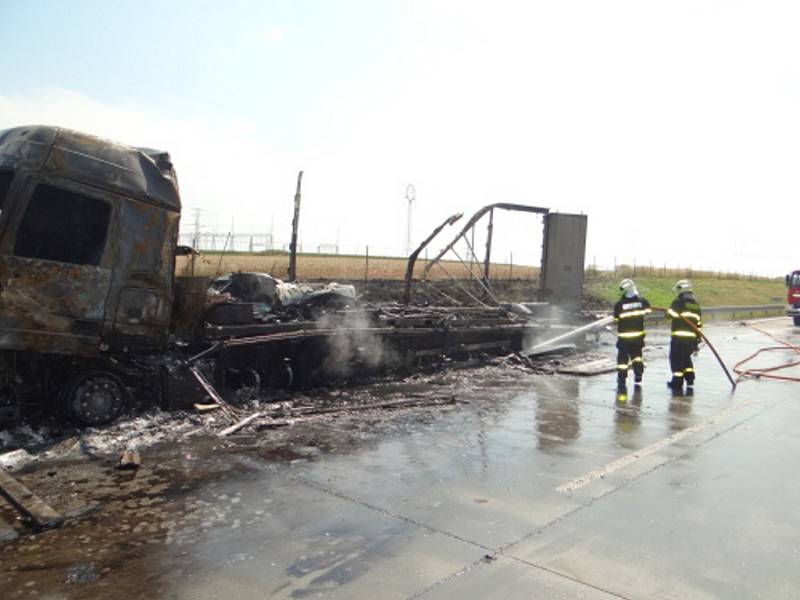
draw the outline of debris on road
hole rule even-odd
[[[9,452],[0,455],[0,468],[8,470],[19,470],[31,462],[35,461],[37,459],[24,449],[19,449],[14,451]]]
[[[63,523],[63,517],[57,513],[47,504],[22,484],[11,476],[6,470],[0,468],[0,494],[7,499],[9,503],[31,522],[38,531],[58,527]]]
[[[220,437],[224,437],[229,435],[238,431],[252,422],[257,419],[264,417],[264,413],[256,412],[242,419],[236,423],[224,429],[217,434]]]
[[[17,532],[12,526],[5,522],[1,516],[0,518],[0,543],[1,543],[13,540],[17,538],[19,534]]]
[[[444,397],[432,395],[420,395],[418,396],[367,404],[330,406],[324,407],[300,407],[287,409],[282,405],[274,412],[256,412],[244,418],[219,432],[217,437],[226,437],[260,420],[264,421],[256,424],[258,429],[291,425],[321,415],[327,415],[337,413],[349,413],[370,410],[406,408],[421,406],[441,406],[458,402],[455,397]],[[283,420],[276,417],[289,416]]]
[[[142,461],[140,453],[136,450],[130,449],[126,449],[122,454],[116,466],[117,470],[133,470],[138,469],[141,465]]]
[[[564,366],[556,369],[556,373],[583,376],[593,376],[613,372],[617,370],[616,362],[611,358],[600,358],[602,359],[593,360],[574,365]]]

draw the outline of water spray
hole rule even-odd
[[[613,320],[613,316],[609,316],[603,317],[593,322],[575,329],[551,339],[547,340],[536,345],[529,349],[528,352],[532,352],[543,347],[574,336],[580,333],[601,327],[611,323]]]
[[[532,352],[538,349],[569,338],[581,333],[605,326],[613,321],[613,316],[609,315],[601,318],[593,322],[533,346],[528,352]],[[679,315],[681,319],[689,325],[692,329],[709,347],[719,363],[732,386],[732,391],[735,391],[737,384],[730,374],[722,359],[713,345],[705,334],[693,323],[684,317]],[[668,314],[668,310],[660,307],[650,307],[654,310]]]

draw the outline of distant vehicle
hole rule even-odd
[[[787,315],[793,318],[794,326],[800,326],[800,270],[795,270],[790,274],[785,276],[785,280],[787,288],[787,301],[788,305]]]

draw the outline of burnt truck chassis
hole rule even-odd
[[[129,407],[143,408],[155,405],[167,410],[189,408],[194,404],[234,398],[244,388],[248,396],[267,394],[272,390],[293,390],[365,380],[387,374],[406,374],[444,360],[457,360],[479,355],[497,355],[521,350],[524,338],[532,332],[534,324],[498,308],[430,308],[372,308],[326,313],[323,327],[320,320],[283,323],[221,326],[205,323],[200,338],[191,342],[174,339],[166,351],[145,351],[107,352],[92,358],[39,353],[5,351],[0,354],[2,381],[0,388],[0,426],[25,418],[60,414],[81,425],[93,426],[111,422]],[[353,314],[369,323],[354,327],[347,324]]]

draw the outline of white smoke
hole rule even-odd
[[[329,376],[349,376],[358,365],[372,370],[397,364],[397,356],[395,351],[385,343],[381,336],[372,329],[373,326],[364,310],[359,308],[345,312],[323,315],[317,322],[317,328],[334,330],[333,334],[327,337],[327,352],[323,361],[323,373]]]

